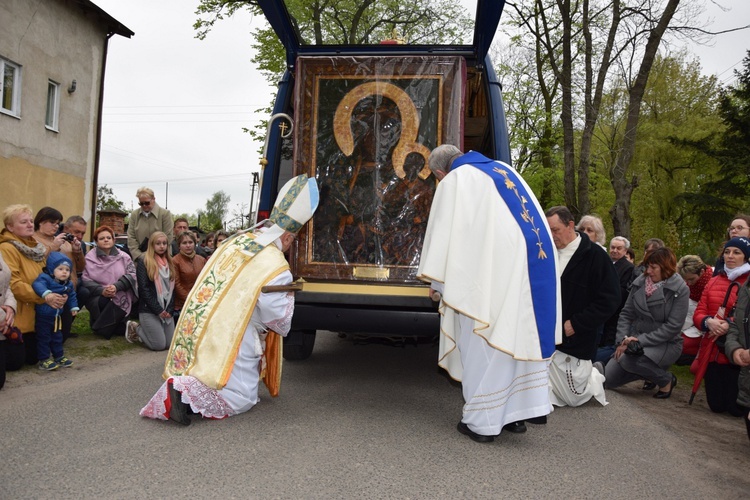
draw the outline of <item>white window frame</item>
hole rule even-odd
[[[1,57],[0,58],[0,113],[6,114],[20,118],[21,88],[21,66]],[[5,108],[3,104],[6,100],[5,75],[8,68],[13,68],[13,81],[10,100],[10,109]]]
[[[58,131],[60,100],[60,84],[52,80],[48,80],[48,88],[46,104],[45,123],[45,128],[58,133]]]

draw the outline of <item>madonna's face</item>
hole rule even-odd
[[[392,151],[398,143],[401,135],[401,117],[395,104],[390,99],[384,98],[377,99],[369,98],[364,100],[356,107],[352,117],[352,127],[355,139],[360,145],[359,151],[364,160],[368,160],[383,164],[387,162]]]

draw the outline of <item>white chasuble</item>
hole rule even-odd
[[[438,185],[433,202],[418,272],[420,279],[444,284],[444,291],[439,310],[442,316],[439,363],[455,380],[461,380],[464,368],[456,348],[460,332],[456,315],[464,315],[476,321],[472,332],[484,339],[488,345],[519,361],[541,361],[550,358],[556,343],[561,343],[560,293],[555,250],[543,212],[527,185],[511,168],[501,162],[491,161],[476,153],[468,153],[455,162],[478,157],[489,163],[500,181],[497,185],[488,173],[470,165],[456,166]],[[535,296],[544,295],[545,308],[539,308]],[[541,275],[532,273],[539,262],[545,266]],[[498,193],[504,188],[514,203],[510,203]]]

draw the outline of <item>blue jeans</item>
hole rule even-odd
[[[44,361],[50,358],[50,350],[56,360],[63,356],[63,337],[61,328],[54,332],[55,320],[55,316],[42,315],[37,312],[36,317],[36,326],[37,356],[39,361]],[[58,327],[60,321],[58,319]]]
[[[614,353],[616,349],[614,345],[609,346],[599,347],[596,352],[593,362],[600,362],[605,366]]]

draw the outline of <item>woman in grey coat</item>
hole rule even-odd
[[[737,404],[743,411],[748,437],[750,438],[750,395],[750,325],[750,287],[750,279],[739,289],[735,309],[734,321],[729,322],[729,328],[726,336],[725,353],[731,362],[741,367],[738,383],[739,389],[738,393]]]
[[[669,248],[660,248],[648,254],[643,260],[645,272],[633,281],[629,297],[619,317],[616,340],[617,349],[605,368],[606,388],[610,389],[640,379],[652,382],[660,387],[653,397],[661,399],[669,398],[677,382],[676,377],[667,370],[680,356],[682,348],[681,330],[688,310],[689,290],[682,277],[676,274],[676,257]],[[642,350],[637,348],[639,342]]]

